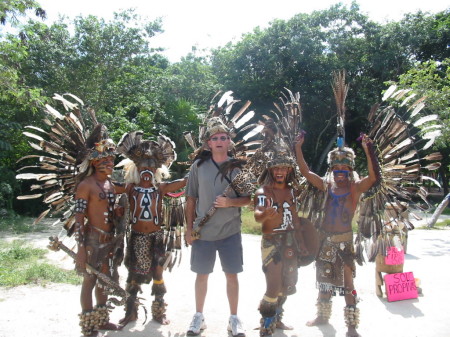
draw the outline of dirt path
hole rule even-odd
[[[389,303],[385,298],[379,298],[375,295],[374,264],[366,264],[357,268],[356,288],[360,296],[361,322],[359,330],[362,336],[424,336],[443,337],[449,336],[450,324],[445,306],[450,300],[446,270],[450,255],[450,230],[413,230],[410,235],[404,271],[413,271],[415,277],[421,278],[424,295],[416,299]],[[80,333],[77,316],[80,311],[79,302],[79,286],[52,284],[46,287],[22,286],[12,289],[0,288],[0,337],[47,337],[51,336],[66,337],[79,337]],[[194,302],[193,288],[195,275],[189,270],[189,248],[184,248],[181,264],[170,273],[164,274],[168,290],[166,298],[169,305],[167,314],[172,323],[167,326],[161,326],[150,320],[143,325],[143,310],[139,312],[140,316],[137,322],[129,325],[121,332],[108,332],[107,336],[183,337],[194,313]],[[344,304],[343,298],[335,298],[330,324],[320,327],[306,327],[305,322],[314,317],[317,292],[314,283],[315,268],[311,265],[300,269],[297,293],[289,297],[285,306],[285,321],[295,328],[291,331],[279,331],[274,335],[292,337],[345,336],[342,308]],[[258,304],[265,290],[264,277],[260,265],[259,236],[244,235],[244,271],[240,276],[241,295],[239,313],[244,321],[248,336],[259,336],[258,331],[254,330],[259,321]],[[201,336],[227,336],[226,327],[228,316],[228,306],[225,294],[225,280],[217,264],[215,271],[210,278],[205,314],[208,327]],[[46,247],[48,235],[56,233],[51,232],[26,235],[28,241],[39,247]],[[48,257],[56,263],[66,268],[72,268],[73,264],[63,253],[49,252]],[[151,307],[150,286],[143,286],[147,309]],[[124,313],[122,308],[117,308],[111,314],[112,320],[117,321]],[[120,270],[122,285],[127,274],[122,266]],[[13,239],[5,236],[1,239]]]

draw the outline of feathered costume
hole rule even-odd
[[[123,241],[126,219],[117,219],[114,215],[115,194],[112,192],[104,193],[103,197],[108,203],[105,221],[113,225],[113,232],[102,231],[87,222],[81,227],[75,218],[79,214],[84,217],[88,208],[86,200],[80,199],[74,200],[74,195],[78,184],[93,173],[92,161],[98,159],[115,156],[115,144],[107,136],[105,126],[98,123],[93,110],[82,111],[83,102],[78,98],[70,94],[64,94],[77,102],[72,102],[60,95],[55,95],[54,99],[61,102],[67,112],[63,115],[51,106],[46,105],[44,122],[48,127],[48,131],[34,126],[27,126],[32,132],[23,132],[31,139],[30,146],[42,154],[24,156],[21,160],[36,158],[40,161],[38,165],[22,167],[19,171],[28,170],[38,172],[17,174],[16,179],[28,179],[37,181],[31,187],[32,192],[38,189],[39,193],[17,197],[22,200],[41,197],[48,208],[37,217],[35,224],[48,215],[58,216],[58,220],[52,225],[62,224],[69,237],[73,235],[77,241],[79,246],[85,246],[90,253],[87,257],[87,272],[96,275],[98,286],[103,288],[111,294],[121,297],[120,301],[113,297],[108,300],[117,305],[125,304],[129,294],[119,286],[117,270],[123,259]],[[108,309],[104,306],[98,307],[91,311],[80,313],[80,323],[83,333],[88,335],[109,321]],[[61,248],[73,257],[74,253],[57,238],[52,236],[49,248],[55,250]],[[120,203],[126,207],[126,200],[121,199]],[[86,120],[85,115],[90,115],[90,121]],[[105,264],[110,267],[104,269]]]
[[[281,264],[281,274],[267,276],[271,283],[268,287],[280,286],[280,292],[277,296],[271,297],[266,293],[260,302],[259,309],[261,314],[260,327],[260,336],[270,336],[275,332],[275,328],[289,329],[282,321],[284,311],[283,306],[288,296],[295,293],[298,276],[298,267],[307,265],[314,260],[318,244],[317,232],[310,221],[298,216],[297,206],[300,183],[300,174],[298,166],[295,160],[294,149],[295,138],[300,130],[301,114],[300,95],[286,89],[286,94],[282,91],[281,105],[275,102],[276,111],[272,111],[272,118],[265,115],[264,128],[262,132],[264,139],[262,145],[249,160],[249,170],[258,167],[259,171],[263,169],[258,175],[258,183],[260,187],[255,194],[255,217],[273,206],[277,211],[275,218],[266,219],[262,221],[263,229],[261,248],[263,269],[264,273],[271,273],[271,264]],[[272,168],[288,167],[289,171],[285,178],[286,188],[278,189],[273,188],[278,183],[274,180]],[[274,193],[278,190],[278,196]]]
[[[358,243],[366,239],[367,256],[370,262],[374,261],[377,254],[385,256],[388,249],[393,246],[402,247],[397,245],[392,235],[398,236],[401,242],[406,243],[404,236],[408,230],[414,229],[414,225],[410,222],[408,215],[420,219],[412,212],[406,212],[409,206],[423,210],[429,207],[427,199],[428,192],[422,185],[426,179],[440,186],[439,182],[425,174],[426,171],[436,170],[441,166],[439,161],[443,156],[439,153],[426,153],[440,134],[441,125],[437,123],[438,115],[424,115],[420,113],[425,106],[425,98],[414,99],[415,95],[408,90],[397,90],[395,86],[391,86],[382,97],[384,101],[391,98],[392,102],[388,104],[377,104],[373,106],[367,118],[373,127],[368,135],[373,139],[376,146],[375,154],[380,164],[380,182],[365,194],[360,205],[360,216],[358,220]],[[420,205],[418,198],[426,205]]]
[[[368,137],[373,140],[373,144],[367,144],[376,177],[375,184],[357,200],[352,201],[359,205],[358,230],[355,243],[357,249],[353,249],[353,235],[350,231],[348,237],[324,234],[321,241],[322,245],[317,261],[324,262],[317,267],[317,276],[319,289],[330,291],[338,291],[343,294],[347,293],[347,289],[336,287],[336,283],[327,282],[328,275],[338,275],[343,285],[343,273],[335,265],[339,259],[345,264],[354,266],[354,258],[360,265],[364,261],[363,254],[364,243],[370,261],[374,261],[377,254],[386,255],[387,249],[391,246],[401,247],[398,242],[405,242],[404,234],[414,226],[405,215],[405,205],[413,201],[414,195],[419,196],[426,202],[426,191],[420,186],[423,179],[433,179],[423,175],[423,169],[435,169],[439,167],[439,163],[431,163],[423,167],[423,162],[440,159],[440,154],[423,155],[421,150],[425,150],[430,147],[438,133],[439,126],[433,125],[436,116],[420,116],[419,112],[424,106],[423,99],[412,101],[413,95],[406,95],[407,91],[398,91],[394,88],[390,88],[383,97],[383,101],[390,97],[395,99],[392,104],[377,104],[373,106],[368,117],[371,127]],[[354,152],[345,146],[345,99],[348,87],[345,83],[345,72],[334,73],[333,89],[336,101],[338,120],[337,130],[338,130],[337,148],[329,153],[329,165],[342,164],[354,167]],[[336,203],[336,211],[340,201],[327,191],[321,192],[309,184],[300,197],[308,202],[302,205],[301,209],[319,228],[327,220],[325,210],[330,208],[330,204]],[[359,319],[359,308],[347,305],[344,312],[347,326],[357,326]],[[319,301],[317,302],[318,316],[327,321],[331,313],[331,301]],[[332,181],[332,174],[329,170],[324,178],[325,183]],[[427,132],[422,135],[416,127],[428,125],[423,129]],[[405,230],[397,230],[400,223],[405,224]],[[399,236],[402,240],[395,240],[393,236]]]
[[[130,228],[127,239],[127,251],[125,259],[125,264],[128,270],[127,289],[131,295],[126,307],[126,315],[122,323],[137,319],[137,312],[136,299],[142,283],[150,283],[153,279],[152,294],[156,296],[152,304],[152,313],[153,319],[163,324],[167,324],[166,313],[166,304],[164,300],[166,289],[162,274],[163,270],[167,267],[173,268],[178,256],[178,252],[181,248],[181,231],[184,223],[183,206],[180,198],[164,202],[166,193],[179,189],[185,185],[185,179],[175,182],[163,182],[163,178],[169,178],[169,168],[176,159],[175,145],[167,136],[159,135],[156,140],[142,140],[143,131],[133,131],[125,134],[118,143],[117,151],[127,158],[117,165],[124,167],[126,185],[124,187],[130,201]],[[172,254],[177,247],[176,257],[172,259]]]

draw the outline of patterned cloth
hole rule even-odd
[[[134,281],[140,284],[151,282],[155,271],[158,264],[162,264],[165,255],[164,240],[164,231],[160,230],[152,233],[144,233],[132,231],[128,241],[127,252],[125,259],[125,265],[128,269],[129,273],[127,282],[130,283]]]
[[[320,247],[318,256],[316,262],[316,277],[318,289],[323,292],[331,292],[334,296],[338,291],[340,295],[345,295],[344,280],[344,267],[345,265],[351,268],[354,279],[355,275],[355,255],[353,243],[353,232],[351,231],[343,233],[330,233],[322,231],[319,232],[320,238]]]

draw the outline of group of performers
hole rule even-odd
[[[142,284],[153,282],[151,294],[155,296],[151,310],[153,319],[162,324],[167,324],[163,268],[167,258],[164,246],[164,230],[162,226],[162,202],[166,193],[179,190],[186,185],[186,242],[192,246],[191,270],[197,274],[195,285],[196,312],[186,334],[199,335],[206,326],[203,310],[206,297],[208,277],[213,270],[217,250],[226,277],[230,314],[228,329],[234,337],[245,337],[245,328],[237,315],[239,294],[238,273],[243,271],[240,207],[250,204],[250,194],[241,195],[236,191],[223,196],[223,191],[240,170],[236,169],[221,178],[218,168],[231,159],[230,150],[232,143],[228,127],[218,119],[211,119],[203,142],[203,149],[192,164],[188,178],[167,182],[168,167],[176,157],[173,144],[166,136],[156,141],[142,139],[142,132],[126,133],[116,147],[110,139],[104,137],[93,145],[89,154],[84,160],[75,191],[75,235],[78,245],[75,268],[83,274],[80,322],[83,334],[87,336],[97,335],[98,330],[117,330],[138,318],[139,294]],[[260,336],[271,336],[276,329],[293,329],[282,321],[284,304],[288,296],[296,292],[297,275],[302,259],[316,259],[316,280],[319,291],[317,302],[317,316],[306,325],[327,324],[331,314],[331,297],[337,293],[345,297],[344,316],[349,336],[358,336],[359,311],[357,294],[352,283],[355,273],[352,221],[360,195],[369,189],[376,180],[368,145],[371,141],[366,135],[362,139],[362,147],[366,153],[369,176],[359,179],[354,171],[354,153],[350,148],[341,147],[329,152],[329,171],[324,179],[309,170],[302,153],[303,133],[296,138],[295,159],[281,148],[273,150],[258,181],[259,187],[254,195],[254,217],[262,226],[262,239],[261,243],[262,267],[266,281],[266,291],[258,306],[261,314]],[[120,245],[116,241],[113,217],[123,215],[124,210],[115,206],[115,196],[123,193],[128,196],[131,233],[127,241],[125,264],[128,270],[126,289],[129,294],[125,306],[126,315],[117,325],[109,322],[105,285],[86,269],[87,263],[118,282],[117,266],[122,262]],[[317,227],[317,244],[312,244],[304,233],[313,225],[305,218],[299,217],[296,204],[298,193],[292,185],[298,167],[309,183],[324,194],[323,220]],[[127,159],[121,163],[125,172],[125,183],[113,182],[110,178],[114,168],[114,159],[118,152]],[[191,236],[213,203],[217,210],[204,226],[199,237]],[[92,295],[94,289],[96,303],[94,307]]]
[[[84,336],[96,335],[98,330],[118,330],[131,321],[137,320],[139,302],[137,297],[141,284],[153,281],[151,294],[156,296],[151,308],[153,319],[163,324],[170,323],[166,318],[164,296],[166,290],[163,278],[163,267],[168,257],[165,251],[164,241],[164,230],[162,226],[162,202],[165,194],[181,189],[186,185],[186,178],[164,183],[162,179],[169,176],[168,165],[175,159],[174,144],[167,138],[161,136],[157,141],[141,139],[143,132],[133,132],[125,134],[117,146],[108,138],[94,143],[82,167],[86,169],[80,174],[75,191],[75,206],[76,220],[74,233],[78,244],[76,260],[76,268],[83,276],[81,295],[81,306],[80,323]],[[86,270],[86,263],[117,282],[118,278],[117,268],[123,260],[123,245],[118,244],[113,218],[117,216],[123,216],[124,209],[115,205],[116,194],[127,194],[129,202],[131,232],[128,239],[125,257],[125,264],[128,270],[127,284],[126,289],[130,295],[127,299],[125,307],[126,315],[118,324],[110,324],[106,307],[107,295],[103,288],[108,286],[97,280],[96,275]],[[125,183],[112,182],[110,178],[114,168],[114,160],[117,152],[122,154],[127,158],[121,162],[125,172]],[[95,287],[96,307],[93,306],[92,293]]]
[[[356,337],[359,320],[358,297],[352,281],[355,276],[355,250],[353,244],[352,220],[361,195],[378,181],[375,173],[376,161],[370,139],[363,134],[361,143],[367,158],[368,176],[360,179],[355,172],[355,155],[353,150],[341,144],[328,155],[329,170],[323,178],[312,172],[306,163],[302,151],[305,133],[298,133],[293,147],[288,148],[281,138],[272,136],[253,158],[260,158],[255,172],[246,172],[242,166],[234,166],[232,132],[220,117],[210,117],[201,138],[202,143],[185,178],[170,181],[169,167],[176,159],[175,145],[169,138],[161,135],[156,140],[144,139],[141,131],[127,132],[116,146],[107,134],[105,126],[97,123],[74,162],[76,174],[74,186],[73,225],[67,228],[77,241],[76,270],[83,275],[80,299],[81,304],[80,323],[82,334],[93,337],[101,330],[120,330],[129,322],[138,320],[140,285],[152,283],[151,294],[155,296],[151,308],[152,319],[162,324],[169,324],[166,314],[164,271],[170,257],[165,248],[165,233],[163,213],[163,201],[167,193],[185,188],[185,242],[191,246],[191,270],[197,274],[195,282],[195,313],[187,331],[188,336],[197,336],[207,327],[203,310],[207,292],[209,274],[213,271],[217,252],[226,278],[226,289],[230,312],[228,328],[233,337],[246,336],[242,321],[238,316],[239,288],[238,273],[243,272],[243,254],[241,232],[241,207],[251,204],[252,191],[234,188],[236,179],[245,185],[245,175],[258,172],[251,183],[257,187],[253,200],[255,220],[262,225],[261,255],[262,267],[266,281],[266,290],[259,304],[260,320],[260,336],[271,336],[276,329],[293,329],[283,322],[283,306],[288,296],[295,293],[299,267],[307,265],[315,260],[316,268],[316,282],[319,292],[317,303],[317,316],[306,324],[310,326],[328,323],[331,313],[331,297],[337,294],[345,297],[344,318],[348,329],[347,336]],[[124,259],[127,270],[125,316],[116,325],[109,321],[108,294],[112,283],[119,281],[118,268]],[[322,214],[318,222],[299,216],[298,204],[307,202],[299,197],[299,183],[300,173],[321,197],[318,209]],[[124,183],[111,179],[117,154],[125,158],[116,166],[123,167]],[[124,216],[129,219],[126,249],[123,242],[123,231],[119,234],[117,219]],[[127,196],[129,208],[118,207],[116,200],[118,195]],[[50,110],[58,119],[63,117]],[[98,272],[110,280],[98,277]],[[56,132],[60,124],[51,129]]]

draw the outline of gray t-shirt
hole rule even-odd
[[[218,169],[214,164],[210,158],[197,167],[198,161],[194,162],[190,170],[186,191],[187,196],[197,198],[196,209],[196,218],[194,222],[194,229],[203,217],[212,206],[217,196],[221,195],[229,184],[226,179],[222,179],[222,175],[218,174]],[[202,228],[200,232],[200,240],[212,241],[224,239],[239,232],[241,228],[240,207],[230,207],[228,208],[218,208],[211,218]],[[228,177],[230,181],[239,173],[239,169],[234,169]],[[228,197],[234,198],[238,196],[233,191],[229,193]],[[221,163],[216,163],[220,166]]]

